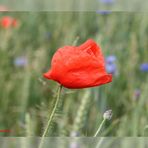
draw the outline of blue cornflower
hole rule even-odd
[[[98,0],[102,3],[107,4],[112,4],[116,1],[114,0]]]
[[[106,58],[106,63],[111,63],[109,64],[116,62],[116,56],[115,55],[111,55],[107,57]]]
[[[106,71],[111,74],[116,75],[117,73],[117,67],[116,63],[114,63],[108,64],[107,62],[106,67]]]
[[[21,57],[16,57],[14,60],[14,65],[17,67],[23,67],[27,65],[28,61],[26,57],[24,56],[19,56]]]
[[[148,72],[148,63],[144,63],[140,65],[140,70],[143,72]]]
[[[111,14],[111,11],[107,10],[97,10],[96,13],[104,15]]]
[[[116,62],[116,56],[114,55],[110,55],[105,58],[106,66],[106,71],[111,74],[116,75],[118,75],[118,70]]]

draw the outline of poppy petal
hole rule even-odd
[[[52,79],[51,76],[51,70],[49,71],[48,72],[43,74],[44,77],[48,79]]]

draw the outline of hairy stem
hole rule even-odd
[[[51,123],[55,113],[57,107],[60,99],[61,89],[62,91],[62,85],[60,85],[57,92],[56,102],[53,109],[48,121],[45,129],[41,138],[41,141],[39,145],[39,148],[42,148],[44,143],[44,139],[46,135],[47,134]]]

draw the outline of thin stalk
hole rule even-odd
[[[103,142],[103,140],[106,138],[102,137],[101,136],[101,140],[100,138],[97,144],[96,148],[101,148],[101,146]]]
[[[93,137],[97,137],[97,136],[100,132],[106,120],[105,118],[104,118],[100,125],[98,129],[94,135]]]
[[[53,109],[48,121],[45,129],[41,138],[41,141],[39,145],[39,148],[42,148],[44,143],[43,140],[44,142],[44,138],[48,132],[49,128],[55,113],[57,107],[60,99],[61,89],[62,91],[62,85],[60,85],[57,92],[56,102]]]

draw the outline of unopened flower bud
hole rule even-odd
[[[107,120],[111,120],[112,116],[112,110],[108,110],[103,114],[103,118]]]

